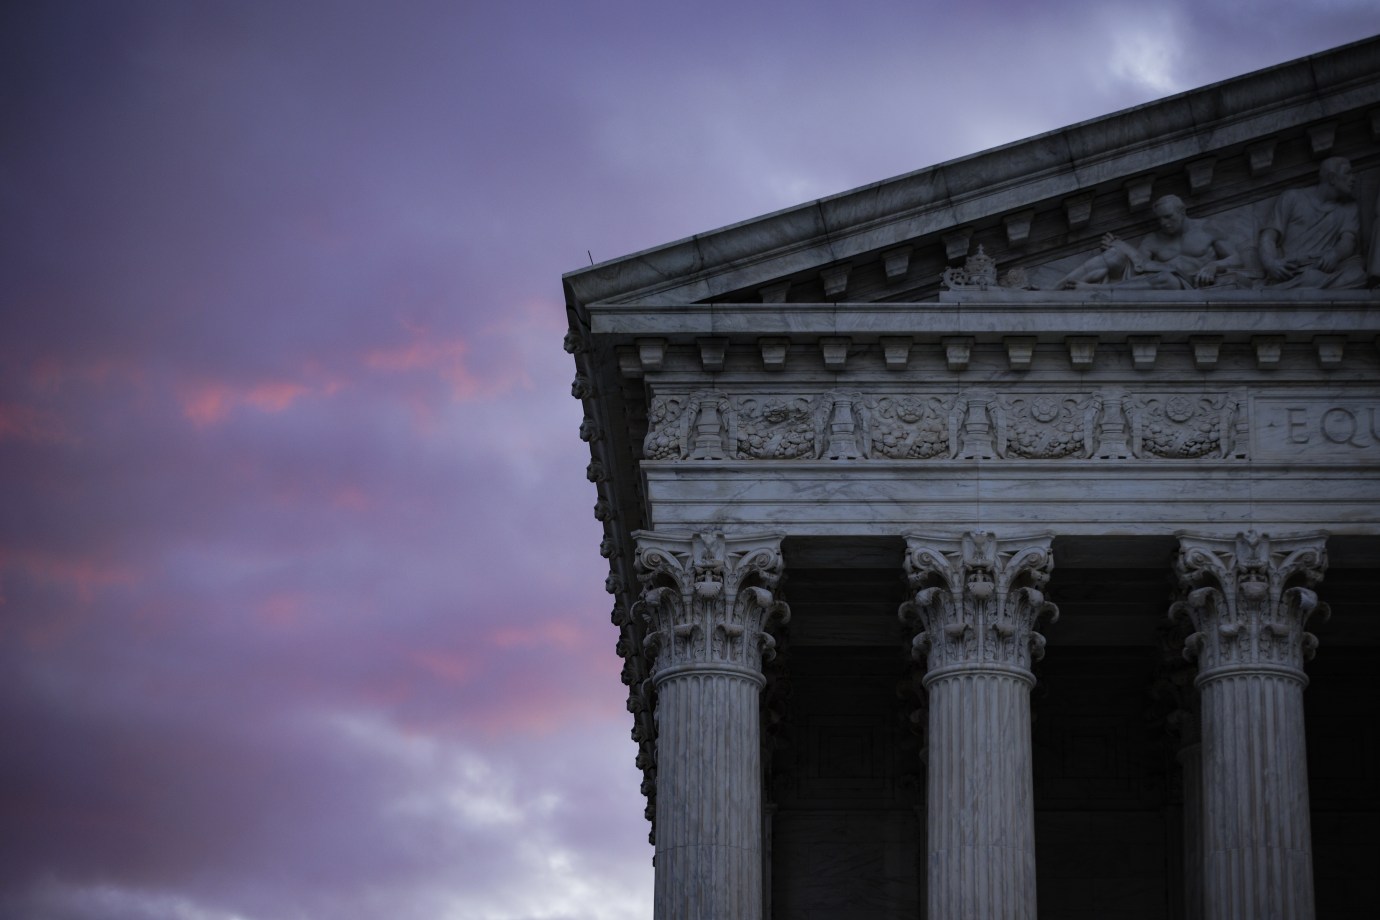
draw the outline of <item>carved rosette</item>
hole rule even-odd
[[[775,594],[782,576],[781,533],[727,537],[719,532],[677,535],[636,530],[633,535],[638,545],[635,562],[643,592],[634,609],[647,623],[643,652],[653,660],[652,681],[659,682],[674,672],[703,667],[737,670],[761,680],[762,661],[775,655],[775,641],[765,628],[775,618],[785,623],[789,618],[789,608]]]
[[[927,661],[926,684],[954,669],[1011,670],[1033,681],[1028,668],[1043,655],[1045,640],[1034,628],[1043,615],[1053,622],[1058,616],[1057,606],[1045,599],[1044,590],[1053,566],[1050,534],[1000,540],[988,532],[968,532],[958,540],[907,534],[906,570],[913,598],[899,608],[900,619],[918,629],[911,646],[914,658]]]
[[[1304,628],[1313,613],[1325,617],[1330,613],[1313,589],[1326,571],[1325,534],[1318,533],[1274,539],[1251,531],[1232,538],[1180,536],[1180,551],[1174,565],[1180,597],[1171,608],[1171,617],[1187,616],[1195,631],[1186,639],[1184,655],[1199,664],[1198,685],[1221,675],[1245,671],[1278,671],[1304,681],[1303,665],[1314,653],[1318,640]]]

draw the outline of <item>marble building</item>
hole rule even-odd
[[[632,729],[655,850],[655,911],[659,920],[882,918],[1368,918],[1380,915],[1380,691],[1374,678],[1380,653],[1380,290],[1380,39],[1371,39],[570,273],[564,280],[583,426]]]

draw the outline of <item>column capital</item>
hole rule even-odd
[[[989,532],[975,531],[956,537],[906,533],[907,549],[904,565],[913,597],[898,610],[902,620],[918,629],[911,646],[915,659],[927,661],[926,684],[951,670],[1009,670],[1030,679],[1030,664],[1042,656],[1045,640],[1034,628],[1041,615],[1057,620],[1058,608],[1044,597],[1044,588],[1054,564],[1049,533],[999,539]]]
[[[1170,609],[1172,617],[1186,616],[1195,630],[1186,640],[1184,656],[1199,663],[1198,685],[1222,675],[1247,671],[1274,672],[1304,680],[1303,663],[1312,657],[1318,640],[1303,628],[1314,612],[1326,618],[1329,607],[1319,600],[1314,588],[1322,579],[1327,566],[1326,533],[1318,532],[1276,537],[1251,531],[1231,537],[1207,536],[1179,533],[1179,552],[1173,565],[1180,596]]]
[[[785,623],[789,618],[789,607],[776,596],[782,574],[781,533],[726,535],[722,532],[668,533],[641,530],[632,532],[636,545],[635,567],[642,591],[634,608],[648,624],[643,649],[653,659],[652,678],[657,682],[685,670],[738,672],[761,683],[763,658],[775,657],[775,641],[764,629],[774,617]]]

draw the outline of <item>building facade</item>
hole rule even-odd
[[[1376,917],[1380,802],[1380,611],[1373,582],[1380,576],[1380,231],[1380,39],[1371,39],[565,275],[570,334],[587,440],[634,741],[655,848],[657,918],[1212,918]]]

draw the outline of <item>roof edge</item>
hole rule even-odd
[[[730,270],[737,276],[732,287],[743,287],[742,266],[770,259],[778,273],[851,256],[851,251],[835,252],[831,241],[890,222],[896,231],[866,233],[869,249],[971,220],[982,210],[1000,211],[1023,204],[1017,189],[1039,183],[1047,198],[1049,176],[1066,176],[1066,194],[1136,169],[1117,169],[1119,162],[1155,149],[1167,161],[1208,152],[1192,148],[1200,137],[1213,134],[1224,146],[1264,133],[1264,127],[1329,116],[1328,100],[1358,85],[1372,84],[1380,102],[1380,39],[1379,35],[872,183],[565,273],[562,277],[570,305],[644,299],[673,287],[679,303],[705,299],[720,292],[711,277]]]

